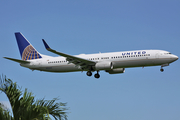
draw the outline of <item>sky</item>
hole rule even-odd
[[[72,55],[98,53],[135,50],[154,49],[166,50],[180,57],[180,0],[152,0],[148,1],[140,0],[96,0],[86,1],[80,0],[72,1],[56,0],[52,1],[46,0],[35,0],[25,1],[21,0],[15,1],[6,1],[4,0],[0,2],[0,65],[0,73],[11,79],[24,89],[26,88],[36,96],[36,99],[44,98],[49,100],[58,97],[60,98],[59,102],[66,102],[69,109],[67,114],[69,120],[131,120],[179,120],[180,116],[180,60],[177,61],[164,68],[164,73],[160,72],[160,66],[140,68],[127,68],[123,74],[118,74],[112,75],[100,70],[100,79],[86,76],[86,72],[58,73],[52,73],[36,71],[32,71],[26,68],[22,67],[17,63],[5,59],[2,57],[9,57],[21,59],[19,51],[14,34],[16,32],[21,32],[38,51],[39,53],[55,57],[56,55],[47,51],[44,47],[42,40],[43,38],[55,50]],[[4,93],[0,93],[0,101],[7,104],[8,100]]]

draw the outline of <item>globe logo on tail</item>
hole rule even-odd
[[[42,58],[38,52],[34,49],[32,45],[28,45],[24,50],[22,56],[22,60],[29,60]]]

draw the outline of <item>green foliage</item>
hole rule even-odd
[[[52,115],[55,119],[56,120],[67,120],[67,116],[65,111],[67,110],[66,105],[65,103],[57,103],[55,102],[59,99],[55,98],[52,100],[45,100],[44,98],[39,100],[35,100],[35,98],[32,93],[33,92],[28,92],[26,88],[24,92],[24,93],[20,90],[19,86],[11,80],[6,78],[7,77],[1,77],[0,82],[0,91],[4,92],[7,96],[11,105],[13,114],[13,118],[10,114],[10,112],[6,110],[1,107],[0,110],[0,120],[51,120],[50,115]],[[2,117],[7,117],[5,118]]]

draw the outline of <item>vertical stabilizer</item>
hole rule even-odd
[[[15,35],[19,49],[22,60],[29,60],[42,58],[40,54],[38,52],[29,42],[20,32],[16,32],[18,33],[15,33]]]

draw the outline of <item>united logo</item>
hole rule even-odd
[[[26,47],[23,52],[22,56],[22,60],[30,60],[35,59],[42,58],[38,52],[31,46],[33,45],[30,45]]]

